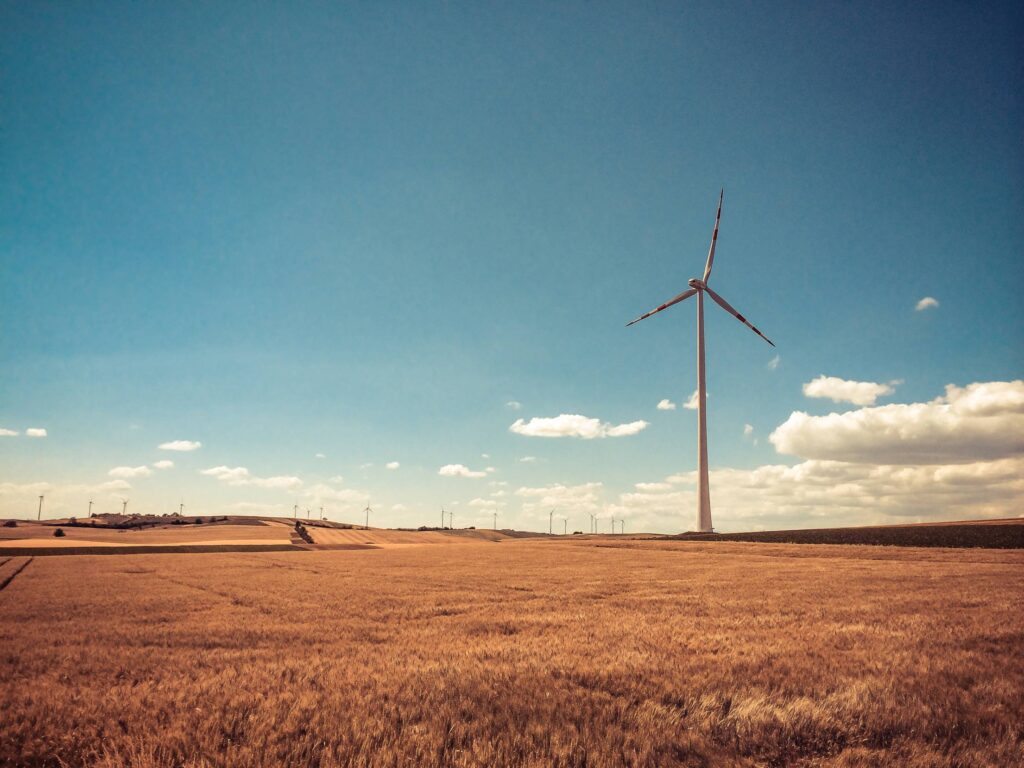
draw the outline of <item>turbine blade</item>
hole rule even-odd
[[[644,314],[627,323],[627,327],[632,325],[690,297],[697,293],[697,289],[688,289],[655,309]]]
[[[722,200],[724,196],[724,187],[720,194],[720,199],[712,238],[707,259],[703,280],[706,284],[710,276],[712,270],[719,228],[722,205]]]
[[[757,328],[748,321],[743,315],[738,312],[723,298],[716,293],[711,289],[705,286],[705,289],[712,299],[724,309],[734,316],[752,330],[769,344],[774,347],[774,343],[769,339]]]

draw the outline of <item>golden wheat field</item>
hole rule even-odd
[[[1018,551],[914,549],[773,544],[653,542],[598,537],[572,540],[516,540],[349,551],[12,557],[0,566],[0,659],[0,764],[29,766],[801,766],[1008,766],[1024,764],[1024,554]]]

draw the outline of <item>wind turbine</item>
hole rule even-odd
[[[126,511],[128,503],[128,499],[123,499],[122,502],[123,503],[122,516],[126,516]]]
[[[552,527],[553,529],[553,515],[555,510],[553,508],[549,513],[549,534],[550,536],[553,532]]]
[[[442,506],[441,515],[441,520],[442,524],[441,529],[444,530],[445,526],[444,524],[446,512]]]
[[[368,504],[366,508],[365,507],[364,512],[366,516],[366,520],[365,529],[369,530],[368,529],[369,525],[368,527],[369,516],[372,511],[372,510]]]
[[[93,505],[93,501],[91,498],[88,503],[88,515],[91,519],[92,515],[92,514],[91,510]]]
[[[37,517],[37,521],[41,520],[41,513],[44,499],[44,495],[40,495],[39,498],[38,512]]]
[[[703,279],[692,278],[688,281],[689,289],[679,294],[653,310],[642,315],[627,323],[627,327],[649,317],[694,295],[698,296],[697,311],[698,365],[698,456],[697,527],[699,532],[713,532],[709,490],[707,446],[705,354],[704,333],[704,293],[708,294],[713,301],[744,324],[773,347],[773,343],[725,300],[707,285],[711,274],[717,241],[724,189],[721,194]]]
[[[493,529],[497,531],[496,525],[497,513],[496,511],[492,513],[493,517]]]

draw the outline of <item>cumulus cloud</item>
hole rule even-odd
[[[902,382],[896,381],[887,384],[881,383],[847,380],[822,375],[803,385],[803,394],[808,397],[815,398],[827,398],[835,402],[847,402],[859,405],[874,405],[878,398],[884,396],[892,394],[895,390],[895,385]]]
[[[121,466],[111,469],[107,474],[112,477],[128,479],[140,477],[146,477],[153,474],[152,470],[147,466],[143,465],[137,467]]]
[[[643,492],[660,491],[668,490],[672,488],[671,484],[667,482],[643,482],[634,484],[636,489]]]
[[[44,428],[27,428],[24,434],[28,437],[42,438],[47,436],[47,430]]]
[[[915,311],[922,311],[931,308],[938,308],[939,303],[934,297],[926,296],[918,301],[915,306]]]
[[[697,410],[699,406],[699,392],[696,388],[687,400],[682,406],[686,409],[693,410]]]
[[[656,407],[658,410],[667,411],[676,410],[676,404],[668,399],[663,399],[658,402]]]
[[[369,503],[369,492],[362,490],[343,488],[339,489],[325,484],[314,484],[303,491],[303,497],[307,502],[318,505],[328,502],[332,502],[347,505],[356,505],[360,508]],[[352,511],[354,513],[362,509]]]
[[[504,506],[504,503],[493,499],[473,498],[468,504],[469,507],[481,510],[494,511],[499,509]]]
[[[578,437],[584,439],[589,439],[635,435],[647,427],[649,423],[642,420],[616,425],[602,422],[598,419],[575,414],[562,414],[556,417],[533,417],[529,422],[519,419],[509,427],[510,431],[517,434],[533,437]]]
[[[17,431],[4,428],[0,428],[0,437],[12,436],[16,436],[20,433]]]
[[[882,464],[930,464],[961,463],[1006,458],[1024,453],[1024,381],[975,383],[963,388],[948,384],[945,395],[927,403],[893,404],[819,416],[796,411],[770,435],[769,439],[779,452],[810,459]]]
[[[302,485],[301,479],[293,476],[283,476],[261,477],[252,475],[246,467],[235,467],[219,466],[200,470],[200,474],[213,477],[227,485],[236,486],[253,486],[267,489],[294,490]]]
[[[396,461],[390,461],[385,465],[388,470],[397,470],[400,466],[400,462]]]
[[[516,495],[523,498],[522,509],[525,514],[540,518],[546,518],[551,509],[557,508],[560,513],[568,515],[586,515],[600,512],[602,508],[602,500],[603,485],[600,481],[571,486],[557,484],[540,487],[521,487],[515,491]]]
[[[522,408],[522,404],[520,402],[513,400],[506,402],[506,407],[507,407],[513,410],[519,410]]]
[[[160,460],[153,463],[153,467],[157,469],[168,469],[174,467],[174,462],[171,460]]]
[[[198,441],[180,440],[175,440],[160,444],[158,448],[162,450],[166,450],[182,452],[187,452],[194,451],[200,448],[202,443]]]
[[[749,424],[745,424],[743,431],[744,436],[749,437],[753,435],[754,430],[753,426]]]
[[[462,464],[449,464],[441,467],[438,472],[438,475],[448,477],[482,478],[495,471],[493,467],[488,467],[483,470],[473,470]]]
[[[0,483],[0,518],[9,517],[24,517],[27,509],[36,510],[39,495],[45,494],[46,502],[43,511],[44,519],[48,518],[86,515],[88,510],[87,502],[91,499],[96,499],[97,505],[93,512],[104,512],[104,502],[119,498],[119,493],[131,489],[131,485],[125,480],[119,478],[93,484],[74,484],[62,485],[43,482],[14,483],[10,482]],[[120,511],[119,503],[116,510]]]
[[[806,527],[890,523],[896,519],[962,519],[974,517],[1006,517],[1018,515],[1024,492],[1024,457],[951,465],[887,465],[811,460],[793,466],[767,465],[751,470],[724,468],[710,472],[716,527],[733,530],[756,530],[762,528]],[[678,519],[683,529],[693,526],[695,495],[692,486],[666,493],[652,494],[622,494],[618,504],[654,521]],[[695,486],[695,471],[673,476],[676,483]]]

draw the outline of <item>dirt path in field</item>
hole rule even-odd
[[[33,560],[33,557],[29,557],[20,563],[14,562],[11,572],[0,580],[0,591],[4,590]],[[3,567],[7,568],[8,564],[17,559],[15,558],[10,558],[4,561]]]

